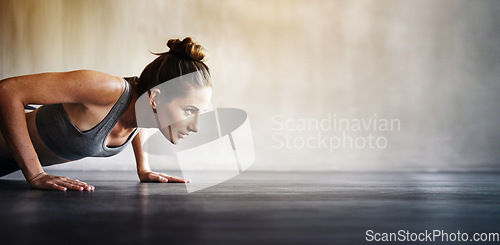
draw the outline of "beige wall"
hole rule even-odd
[[[168,38],[191,36],[210,52],[208,64],[212,69],[216,84],[213,101],[215,105],[243,108],[248,112],[254,135],[257,159],[252,170],[309,170],[474,169],[498,169],[500,156],[500,134],[498,106],[500,102],[500,16],[500,3],[493,1],[358,1],[131,1],[119,0],[97,1],[40,1],[0,0],[0,78],[31,73],[80,69],[93,69],[121,76],[138,75],[144,66],[154,58],[148,51],[165,51]],[[347,119],[371,119],[376,114],[376,119],[398,119],[401,130],[385,131],[342,131],[314,129],[303,131],[280,130],[273,120],[324,119],[329,115]],[[368,134],[386,139],[387,147],[380,149],[330,149],[310,147],[286,149],[280,148],[277,140],[286,133],[296,140],[319,137],[328,139],[342,136],[366,138]],[[128,151],[108,162],[92,159],[67,165],[62,168],[133,169],[132,154]],[[298,130],[300,125],[289,124],[289,129]]]

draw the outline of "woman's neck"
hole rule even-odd
[[[132,94],[132,98],[128,108],[127,109],[119,121],[120,126],[124,128],[125,129],[130,129],[137,128],[137,124],[135,108],[135,104],[138,98],[138,97],[137,93],[133,92]]]

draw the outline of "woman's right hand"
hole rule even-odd
[[[68,190],[72,190],[83,191],[83,190],[90,191],[94,191],[95,187],[87,184],[78,180],[74,180],[67,177],[65,177],[50,175],[46,173],[42,173],[34,178],[28,182],[31,187],[35,189],[56,190],[64,191]]]

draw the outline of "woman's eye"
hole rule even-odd
[[[194,110],[190,109],[186,109],[185,111],[187,115],[191,115],[194,114]]]

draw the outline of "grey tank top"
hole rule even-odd
[[[92,129],[85,131],[80,131],[71,121],[62,104],[56,104],[44,105],[39,108],[36,117],[36,126],[41,139],[46,145],[50,149],[59,156],[69,160],[76,160],[88,157],[105,157],[115,155],[122,151],[135,136],[138,131],[136,128],[123,145],[116,147],[106,147],[106,140],[115,125],[125,112],[130,105],[132,97],[132,92],[129,84],[125,79],[125,90],[111,110],[101,122]]]

